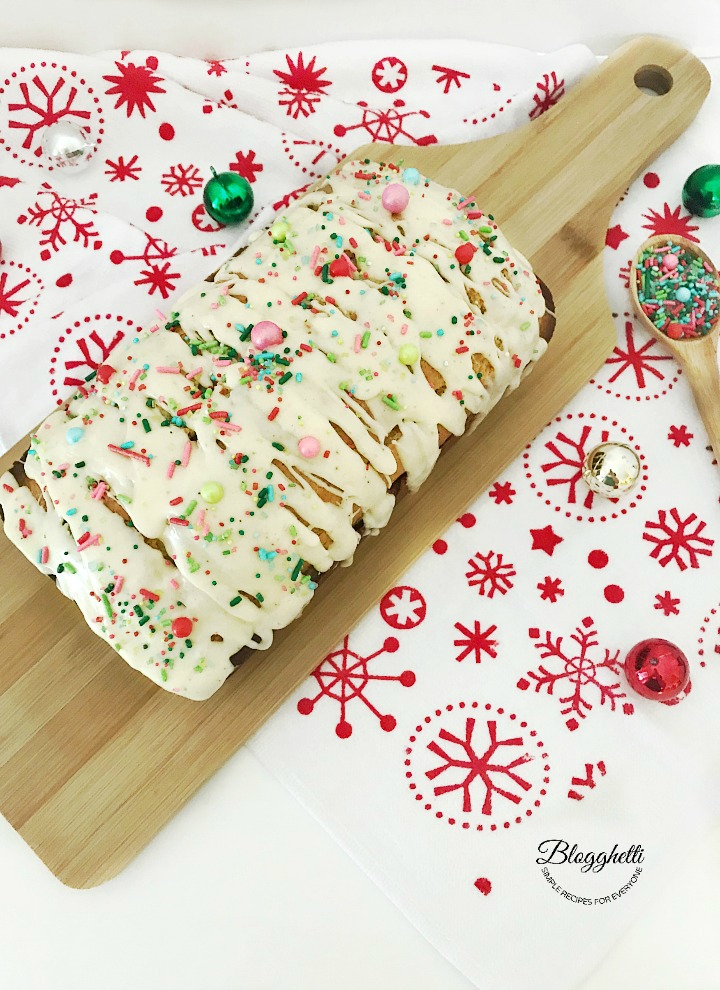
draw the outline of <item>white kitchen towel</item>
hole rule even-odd
[[[626,194],[609,226],[606,251],[608,296],[617,324],[618,346],[597,376],[405,576],[251,741],[250,745],[437,947],[482,990],[575,987],[672,870],[681,868],[682,848],[719,814],[716,782],[720,750],[713,733],[720,663],[717,468],[682,374],[666,350],[645,335],[629,311],[628,260],[649,233],[681,233],[720,258],[720,220],[695,220],[680,206],[681,183],[696,165],[720,159],[719,98],[714,90],[696,123]],[[92,58],[31,51],[0,51],[0,445],[9,446],[90,373],[124,335],[170,310],[173,298],[246,238],[248,227],[224,230],[204,215],[201,190],[211,167],[236,170],[254,184],[256,225],[265,221],[352,148],[370,140],[420,144],[472,140],[536,119],[596,62],[588,50],[579,46],[544,55],[473,42],[390,42],[327,45],[206,63],[147,52],[108,53]],[[632,695],[619,666],[629,646],[648,636],[665,636],[683,648],[692,662],[692,689],[678,705],[660,705]],[[604,438],[631,443],[642,457],[642,476],[636,491],[617,503],[594,499],[579,478],[583,453]],[[89,129],[98,147],[86,172],[58,174],[38,153],[43,127],[56,119],[74,119]],[[559,842],[584,853],[632,849],[629,862],[586,873],[576,864],[535,862]]]

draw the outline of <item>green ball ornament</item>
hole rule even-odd
[[[243,177],[233,172],[216,173],[215,168],[210,168],[214,176],[206,183],[203,193],[203,201],[206,212],[217,222],[226,226],[242,222],[251,212],[254,202],[254,196],[249,182]]]
[[[720,164],[706,164],[693,171],[684,184],[682,192],[682,202],[686,209],[691,213],[700,218],[710,218],[720,214]]]

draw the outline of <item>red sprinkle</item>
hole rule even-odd
[[[269,421],[273,421],[275,419],[279,412],[279,406],[275,406],[271,412],[269,413],[267,417]]]
[[[151,462],[148,456],[135,452],[129,449],[124,449],[112,444],[108,444],[108,449],[123,456],[142,461],[149,467]]]
[[[465,353],[469,351],[469,347],[466,346],[456,347],[456,353],[460,354]]]
[[[189,412],[193,412],[199,410],[202,406],[202,402],[198,402],[183,408],[177,410],[176,415],[179,416],[183,416]]]
[[[183,499],[180,495],[170,501],[169,504],[173,506],[182,503]]]
[[[189,521],[185,519],[182,519],[178,517],[169,517],[169,523],[186,527],[189,526]]]
[[[312,352],[312,347],[304,343],[299,344],[300,348],[300,349],[306,352]]]
[[[291,301],[293,305],[298,305],[306,299],[309,294],[305,291],[304,291],[294,298]]]
[[[159,595],[156,594],[144,588],[139,589],[141,595],[145,598],[151,600],[155,602],[159,601]]]
[[[8,493],[12,493],[14,489],[10,486],[4,482],[3,486],[4,490],[8,492]]]

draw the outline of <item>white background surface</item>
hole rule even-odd
[[[7,823],[0,819],[0,989],[5,990],[241,990],[366,990],[469,990],[470,984],[440,957],[324,831],[247,751],[241,751],[214,777],[118,879],[92,891],[71,891],[54,879]],[[0,0],[0,43],[88,52],[110,48],[160,49],[203,57],[232,57],[254,50],[345,38],[468,37],[544,50],[582,41],[603,55],[632,34],[650,31],[670,34],[701,55],[720,55],[720,4],[715,0],[600,0],[593,4],[567,0],[515,0],[511,5],[489,0],[418,0],[394,3],[299,0],[39,0]],[[631,928],[581,990],[720,990],[720,970],[715,949],[720,908],[720,832],[719,828],[670,870],[666,893]],[[592,913],[588,914],[587,938],[592,940]],[[517,946],[498,946],[498,951],[523,951]]]

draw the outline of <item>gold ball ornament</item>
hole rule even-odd
[[[636,451],[626,444],[609,441],[598,445],[588,452],[584,460],[582,472],[583,479],[593,493],[606,498],[617,498],[630,491],[635,485],[639,477],[641,468],[640,459]]]

